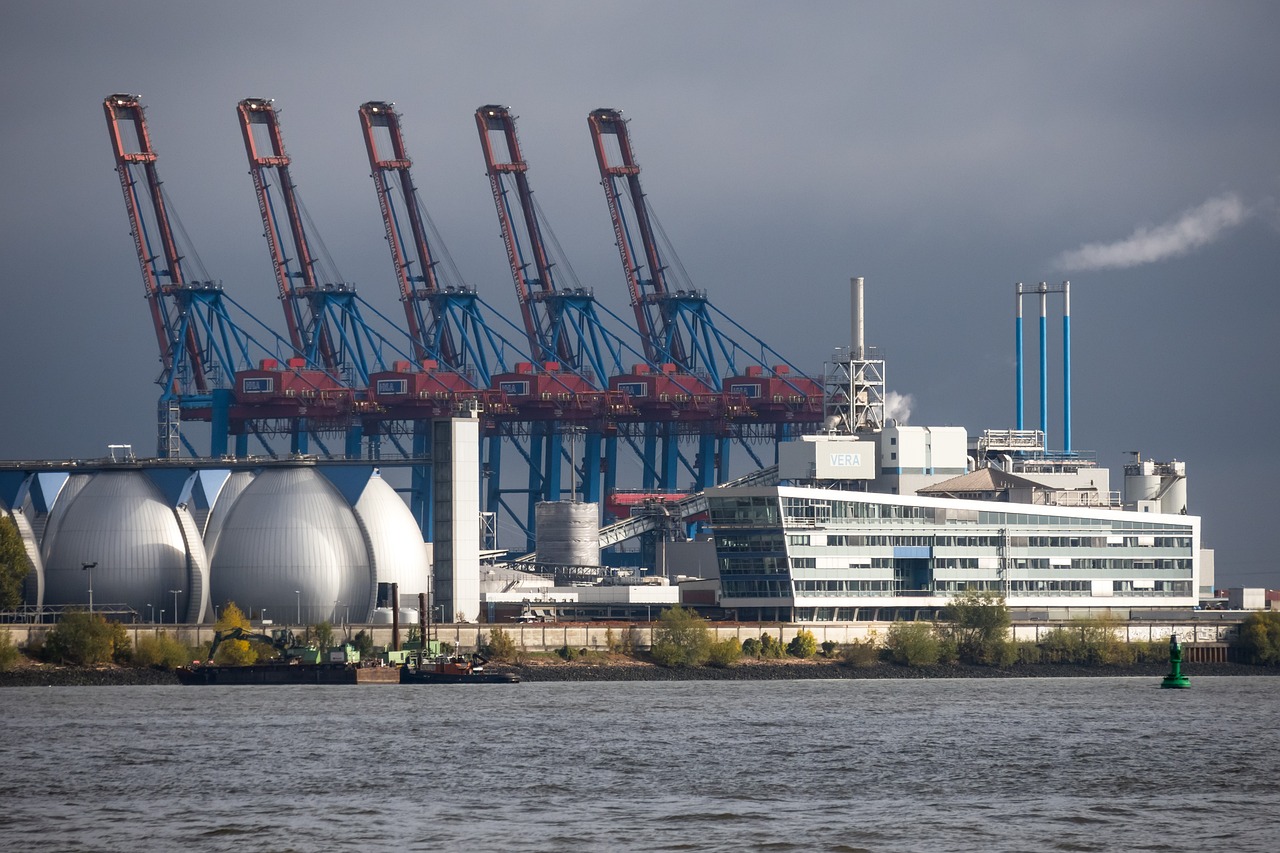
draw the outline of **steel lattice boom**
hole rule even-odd
[[[390,102],[370,101],[360,106],[359,113],[369,161],[414,352],[418,362],[433,362],[461,376],[471,388],[488,388],[493,373],[507,371],[503,353],[505,343],[484,318],[477,293],[461,282],[447,280],[427,234],[429,222],[410,173],[412,162],[407,153],[398,112]]]
[[[320,265],[290,173],[290,159],[285,151],[278,114],[271,99],[252,98],[239,101],[238,114],[272,263],[291,341],[303,356],[343,379],[350,388],[361,391],[367,386],[371,370],[387,368],[381,357],[385,342],[363,320],[355,285],[342,281],[334,268],[325,269],[322,279]]]

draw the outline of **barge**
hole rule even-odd
[[[198,665],[175,670],[180,683],[190,685],[274,685],[307,684],[337,685],[342,684],[397,684],[402,682],[398,668],[381,666],[355,666],[343,663],[292,664],[274,664],[268,663],[239,666],[223,665]]]

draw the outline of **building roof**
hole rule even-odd
[[[1012,474],[996,468],[984,467],[963,475],[918,489],[916,493],[922,496],[955,497],[966,494],[998,492],[1004,492],[1015,488],[1036,489],[1044,490],[1045,486],[1032,480]]]

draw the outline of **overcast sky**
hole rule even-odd
[[[580,281],[614,312],[627,313],[626,292],[585,118],[595,106],[624,109],[647,193],[692,280],[716,306],[814,374],[837,346],[849,344],[849,276],[867,277],[868,340],[888,357],[888,388],[908,400],[910,424],[1005,428],[1014,426],[1014,282],[1072,281],[1073,450],[1096,450],[1119,490],[1126,451],[1187,462],[1191,511],[1204,517],[1204,545],[1216,548],[1219,583],[1280,586],[1274,535],[1276,460],[1280,161],[1280,7],[1273,3],[644,2],[286,3],[4,2],[0,29],[0,251],[4,260],[0,326],[0,459],[102,457],[109,442],[153,453],[159,362],[102,112],[102,98],[118,91],[142,96],[168,194],[208,269],[239,303],[284,330],[234,107],[242,97],[275,98],[299,190],[339,270],[375,306],[397,317],[396,289],[356,115],[364,100],[394,100],[401,112],[418,188],[465,280],[512,320],[518,315],[472,115],[484,103],[511,106],[536,194]],[[1061,448],[1059,305],[1050,302],[1050,446]],[[1038,425],[1034,320],[1028,326],[1027,426]]]

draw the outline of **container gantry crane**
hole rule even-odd
[[[621,388],[644,387],[681,377],[686,389],[691,381],[703,385],[699,392],[721,394],[719,419],[694,418],[688,431],[697,433],[699,444],[696,466],[685,463],[702,489],[726,480],[730,435],[749,438],[765,424],[775,443],[790,437],[798,426],[822,422],[822,384],[799,373],[773,349],[716,309],[704,293],[681,280],[683,269],[661,231],[640,182],[640,167],[634,157],[628,126],[620,110],[603,107],[589,112],[588,123],[636,322],[649,360],[660,364],[665,377],[650,377],[647,370],[613,378],[610,385]],[[663,446],[660,489],[674,490],[678,438],[671,423],[661,424]],[[645,458],[655,458],[656,425],[650,424],[646,435]],[[717,316],[747,339],[742,343],[717,326]],[[665,394],[663,388],[652,388],[653,399]],[[744,446],[758,466],[762,464],[744,441]]]
[[[521,153],[514,117],[506,106],[486,105],[476,110],[475,117],[492,192],[528,344],[535,362],[518,365],[515,373],[496,377],[497,384],[530,423],[528,451],[521,451],[530,465],[526,529],[532,531],[536,501],[560,499],[560,461],[564,453],[564,431],[582,432],[583,463],[570,459],[575,479],[581,478],[583,499],[598,503],[603,491],[611,491],[616,477],[617,440],[610,411],[621,407],[622,394],[609,395],[608,379],[621,371],[624,348],[620,339],[605,328],[598,314],[594,295],[589,289],[556,281],[556,265],[544,236],[545,227],[528,181],[528,166]],[[494,483],[490,483],[492,504],[502,499]],[[572,277],[565,263],[566,280]]]
[[[415,185],[398,112],[390,101],[367,101],[358,110],[375,188],[417,365],[394,362],[391,372],[372,375],[371,394],[380,405],[412,422],[414,458],[429,454],[430,423],[423,418],[424,410],[441,406],[463,407],[474,403],[490,410],[498,401],[488,392],[494,375],[509,372],[505,353],[519,351],[493,329],[481,308],[493,313],[473,289],[462,283],[435,233]],[[410,506],[424,531],[431,531],[431,479],[425,467],[413,467]],[[500,457],[500,436],[495,429],[485,432],[486,448],[483,465],[491,469]]]
[[[483,304],[474,289],[449,277],[451,263],[441,264],[429,238],[430,221],[411,177],[412,162],[406,150],[399,114],[391,102],[371,101],[361,105],[359,113],[371,169],[407,321],[407,326],[417,360],[434,360],[438,367],[457,373],[465,386],[474,389],[488,388],[493,374],[509,370],[503,354],[509,343],[494,331],[481,310]]]
[[[370,328],[361,314],[362,303],[353,284],[342,281],[331,261],[322,266],[315,249],[323,247],[308,232],[302,207],[290,174],[290,159],[285,150],[277,110],[272,99],[251,98],[240,101],[237,110],[264,229],[291,342],[304,357],[321,365],[342,382],[334,391],[346,388],[358,404],[363,402],[373,372],[388,369],[383,352],[390,349],[408,360],[409,354]],[[347,458],[359,458],[365,424],[353,417],[345,433]],[[293,452],[308,453],[308,427],[295,432]]]
[[[327,381],[323,373],[304,361],[282,339],[225,294],[223,286],[208,275],[172,212],[157,171],[157,159],[140,97],[119,92],[104,99],[103,107],[162,364],[157,456],[164,458],[178,458],[184,445],[191,456],[201,456],[181,429],[182,420],[210,422],[210,456],[227,455],[230,435],[236,434],[236,455],[247,455],[247,435],[269,433],[271,422],[292,417],[296,403],[252,391],[264,382],[301,391],[301,399],[318,398]],[[237,382],[248,381],[252,393],[244,397]],[[251,324],[268,342],[263,342],[245,327]],[[245,319],[233,320],[229,307]]]

